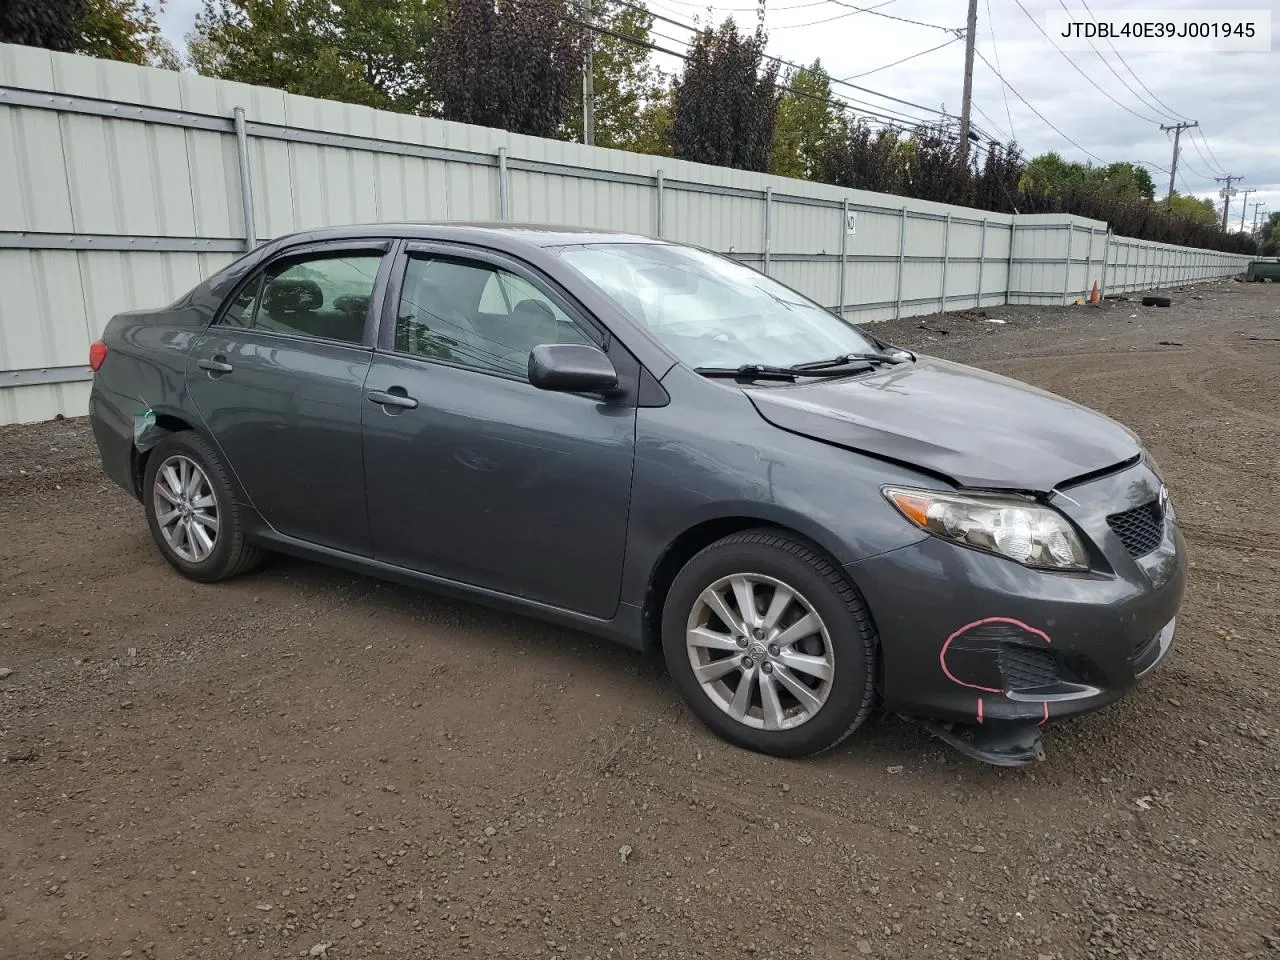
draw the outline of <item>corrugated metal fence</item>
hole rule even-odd
[[[1094,282],[1115,293],[1241,273],[1248,258],[1113,237],[1104,223],[1067,216],[1011,216],[538,138],[287,95],[279,91],[11,45],[0,45],[0,339],[0,424],[85,413],[88,389],[87,346],[115,312],[166,303],[256,243],[307,227],[372,221],[503,220],[607,227],[690,242],[733,255],[859,321],[1007,303],[1056,304],[1087,295]]]

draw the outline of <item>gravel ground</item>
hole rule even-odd
[[[104,479],[84,420],[0,430],[0,954],[3,960],[202,957],[767,958],[1280,958],[1280,705],[1274,640],[1280,632],[1280,447],[1280,288],[1222,282],[1177,292],[1171,310],[1112,300],[1099,307],[1008,308],[879,324],[895,342],[1014,375],[1125,420],[1147,440],[1166,472],[1189,542],[1192,582],[1172,659],[1125,702],[1049,731],[1046,762],[1015,772],[969,762],[899,719],[880,715],[836,752],[799,763],[752,755],[717,742],[683,709],[661,671],[643,657],[558,628],[288,559],[221,586],[200,586],[174,574],[151,545],[139,506]]]

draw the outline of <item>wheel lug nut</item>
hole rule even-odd
[[[761,641],[764,637],[764,630],[758,627],[754,629],[753,634],[754,638]]]
[[[764,673],[768,674],[772,672],[773,668],[771,664],[767,661],[762,664],[761,668]]]
[[[739,636],[736,641],[739,648],[745,649],[748,645],[748,639],[744,636]]]
[[[768,647],[768,653],[772,656],[777,657],[780,653],[780,647],[776,644],[770,644]]]
[[[754,662],[750,656],[744,656],[741,661],[743,668],[749,668],[753,666]]]

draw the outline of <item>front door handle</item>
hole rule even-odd
[[[231,364],[226,362],[225,358],[221,355],[217,355],[208,359],[202,359],[198,361],[198,366],[203,369],[213,373],[223,374],[232,372],[234,368]]]
[[[407,409],[415,409],[418,405],[418,401],[410,396],[400,387],[392,387],[387,391],[369,391],[367,395],[369,400],[384,407],[391,407]]]

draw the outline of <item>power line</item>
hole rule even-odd
[[[993,54],[995,56],[997,68],[1001,67],[998,54],[998,49],[994,32],[994,23],[991,12],[990,4],[990,0],[985,0],[988,16],[987,23],[992,44]],[[1016,132],[1014,128],[1008,97],[1008,91],[1002,83],[1001,89],[1009,125],[1009,129],[1012,136],[1016,141]]]
[[[1104,56],[1092,40],[1085,38],[1088,45],[1098,58],[1125,88],[1131,94],[1145,107],[1152,109],[1159,113],[1164,112],[1167,117],[1171,116],[1166,111],[1162,111],[1148,102],[1130,86],[1128,82],[1121,76]],[[1067,6],[1064,0],[1058,0],[1060,7],[1070,15],[1072,11]],[[1089,11],[1091,18],[1096,22],[1096,17]],[[1179,119],[1175,115],[1172,119]]]
[[[886,94],[842,80],[834,80],[830,82],[873,96],[942,117],[951,116],[940,110]],[[656,13],[630,0],[615,0],[621,5],[649,15],[658,20],[677,26],[697,35],[710,27],[699,27]],[[807,69],[802,66],[788,60],[762,53],[762,58],[797,71]],[[917,117],[911,117],[891,108],[880,107],[879,109],[895,113],[915,124],[922,124],[927,122]],[[868,106],[873,106],[864,102],[845,96],[851,103],[862,103]],[[854,8],[865,12],[872,8]]]
[[[1158,125],[1159,121],[1141,114],[1119,101],[1093,79],[1064,51],[1057,45],[1031,13],[1026,9],[1021,0],[1014,0],[1020,9],[1033,24],[1040,33],[1071,66],[1080,75],[1106,97],[1118,106],[1145,122]]]
[[[1044,123],[1065,140],[1085,154],[1100,163],[1106,163],[1101,158],[1084,148],[1052,123],[1023,97],[984,56],[981,52],[975,48],[975,53],[1006,87]]]
[[[1125,68],[1135,80],[1151,98],[1155,103],[1162,107],[1166,115],[1178,120],[1183,120],[1188,118],[1179,114],[1158,98],[1146,85],[1127,62],[1108,37],[1107,43]],[[1081,0],[1082,5],[1096,24],[1097,19],[1085,0]]]
[[[1217,162],[1216,157],[1212,152],[1211,147],[1201,131],[1200,138],[1204,145],[1205,149],[1209,151],[1209,156],[1212,161],[1206,160],[1204,155],[1193,138],[1192,143],[1201,159],[1212,169],[1217,173],[1224,173],[1225,171],[1221,164]]]
[[[574,18],[566,18],[591,32],[608,36],[678,58],[687,62],[691,54],[674,50],[606,27],[588,23]],[[853,110],[852,103],[834,98],[825,98],[797,89],[790,85],[775,82],[774,86],[781,91],[835,107]],[[874,119],[882,125],[901,131],[911,129],[896,117],[869,111],[860,111],[854,110],[855,114],[861,112]],[[913,126],[923,125],[923,121],[908,118]]]
[[[1213,166],[1219,167],[1219,171],[1223,169],[1221,165],[1217,160],[1207,140],[1201,131],[1201,138],[1204,143],[1204,145],[1209,154],[1209,156],[1213,161]]]
[[[1215,173],[1222,173],[1221,168],[1217,168],[1206,159],[1204,154],[1200,149],[1193,136],[1190,136],[1189,141],[1203,162]],[[1205,174],[1197,170],[1188,163],[1185,164],[1193,173],[1205,180],[1209,180],[1213,179],[1213,174]]]
[[[854,16],[860,13],[873,13],[881,7],[889,5],[897,0],[883,0],[885,1],[872,7],[850,9],[835,16],[816,21],[796,24],[786,24],[769,28],[768,33],[778,30],[804,28],[824,24]],[[773,12],[779,8],[768,8]]]
[[[845,77],[841,82],[859,78],[881,71],[885,70],[918,58],[948,46],[959,41],[961,37],[954,37],[940,44],[885,65]]]
[[[795,24],[776,25],[769,28],[768,32],[772,33],[780,30],[784,30],[806,28],[824,24],[854,16],[861,11],[846,11],[821,20]]]
[[[981,109],[976,102],[972,102],[973,109],[996,128],[999,129],[999,124],[995,121]],[[1016,140],[1016,136],[1011,136],[1011,141]],[[1012,129],[1010,129],[1011,135],[1012,133]]]
[[[667,4],[685,7],[704,12],[710,5],[717,12],[749,12],[753,13],[758,10],[758,6],[742,7],[716,7],[707,3],[690,2],[690,0],[662,0]],[[782,12],[819,6],[831,3],[833,0],[810,0],[810,2],[801,3],[784,6],[771,6],[767,8],[772,12]],[[885,0],[885,2],[876,6],[886,6],[897,0]]]
[[[829,0],[834,4],[852,9],[860,12],[864,12],[896,21],[947,32],[953,32],[953,28],[879,12],[875,7],[858,7],[843,0]]]

